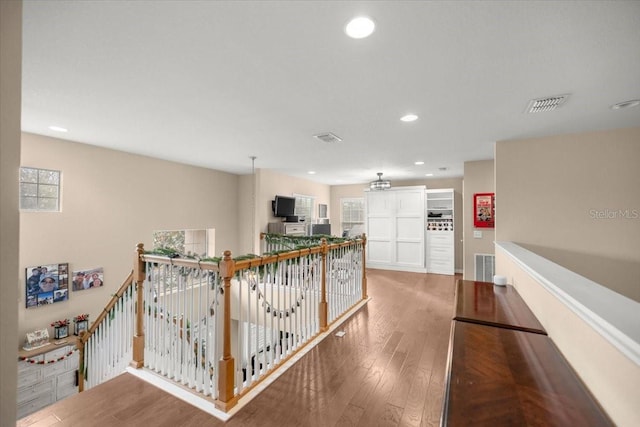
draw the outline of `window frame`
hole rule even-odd
[[[203,228],[201,229],[192,229],[154,230],[152,236],[154,249],[158,249],[156,238],[157,240],[156,234],[163,233],[183,233],[182,251],[176,248],[170,248],[183,255],[194,255],[200,257],[211,257],[215,256],[215,228]],[[205,250],[204,254],[199,254],[190,249],[195,249],[196,245],[203,245]],[[204,232],[204,242],[198,241],[194,241],[194,236],[198,233]],[[164,247],[161,244],[160,247]]]
[[[344,198],[340,198],[340,228],[343,233],[353,228],[353,225],[360,224],[365,225],[365,197],[346,197]],[[361,213],[360,218],[361,216],[361,221],[354,221],[353,218],[352,210],[348,209],[350,213],[350,221],[345,221],[345,203],[353,203],[358,201],[362,206],[358,209]],[[349,224],[349,228],[345,231],[345,224]]]
[[[314,196],[299,194],[294,193],[293,196],[296,200],[295,207],[295,211],[294,215],[299,217],[304,216],[306,223],[312,223],[315,219],[316,196]],[[304,199],[310,201],[310,206],[308,207],[309,211],[309,215],[301,215],[298,204],[298,199]]]
[[[22,212],[62,212],[62,171],[58,170],[26,166],[21,166],[19,169],[19,175],[18,179],[19,185],[19,210]],[[56,176],[56,183],[45,182],[41,182],[41,172],[54,173]],[[41,195],[41,187],[50,186],[56,188],[56,196],[53,197]],[[23,181],[23,173],[27,170],[31,170],[36,171],[37,176],[36,181]],[[23,184],[35,185],[36,187],[35,196],[26,195],[23,189]],[[41,200],[55,200],[55,209],[41,208]],[[26,199],[35,199],[35,208],[25,207],[23,201]]]

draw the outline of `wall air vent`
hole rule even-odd
[[[475,258],[475,281],[493,282],[493,277],[495,273],[495,255],[491,254],[474,254]]]
[[[318,135],[313,135],[313,137],[321,141],[329,143],[337,143],[342,141],[342,139],[334,134],[330,132],[325,132],[327,133],[316,134]]]
[[[530,101],[526,111],[529,113],[536,113],[546,111],[551,111],[556,109],[565,103],[569,96],[569,94],[560,95],[552,96],[547,97],[538,99],[534,99]]]

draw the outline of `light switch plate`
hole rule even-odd
[[[474,238],[482,238],[482,231],[476,230],[474,230]]]

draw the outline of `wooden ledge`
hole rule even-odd
[[[613,424],[548,337],[544,335],[453,320],[450,348],[445,404],[442,416],[442,425],[451,426],[485,425],[491,426],[537,425],[555,426],[609,426]]]
[[[496,286],[492,283],[486,282],[463,280],[458,280],[456,284],[456,292],[454,320],[462,321],[531,332],[546,335],[546,331],[517,292],[515,288],[509,285],[505,286]]]

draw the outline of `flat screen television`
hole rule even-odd
[[[294,216],[295,212],[295,198],[293,197],[282,196],[276,195],[275,199],[272,203],[273,214],[277,217],[289,217]]]

